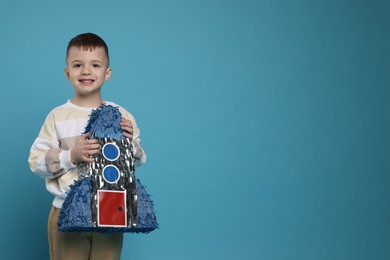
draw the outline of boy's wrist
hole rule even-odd
[[[72,157],[72,151],[71,149],[69,150],[65,150],[61,151],[60,156],[60,162],[61,168],[68,170],[68,169],[75,168],[76,166],[71,157]]]

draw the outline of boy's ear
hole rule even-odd
[[[109,80],[112,73],[112,71],[110,67],[108,68],[107,68],[105,77],[105,81],[108,81]]]
[[[70,77],[69,76],[69,72],[66,66],[64,69],[64,71],[67,79],[68,81]]]

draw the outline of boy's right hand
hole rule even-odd
[[[99,153],[100,153],[100,145],[98,140],[96,139],[87,139],[89,135],[89,133],[87,133],[82,136],[70,153],[70,159],[73,164],[76,164],[80,162],[93,162],[94,160],[93,155]]]

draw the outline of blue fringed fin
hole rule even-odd
[[[91,187],[91,181],[89,177],[86,177],[76,182],[70,186],[71,189],[67,197],[64,202],[59,216],[58,223],[59,227],[61,231],[80,231],[91,226],[91,213],[90,209]]]

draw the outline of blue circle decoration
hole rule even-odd
[[[102,171],[103,179],[107,182],[112,184],[117,182],[118,181],[120,176],[120,172],[118,168],[114,165],[106,165],[103,169]]]
[[[120,154],[120,151],[118,146],[114,143],[107,143],[103,146],[102,151],[104,158],[105,158],[110,161],[114,161],[118,159]]]

